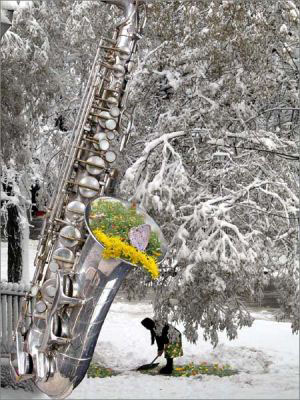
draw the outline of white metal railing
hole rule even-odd
[[[6,282],[0,282],[0,341],[1,357],[7,357],[11,353],[15,353],[16,351],[13,340],[13,334],[16,328],[20,310],[22,300],[27,293],[30,289],[30,285],[27,284]]]

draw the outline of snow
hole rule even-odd
[[[10,10],[17,10],[18,6],[18,2],[17,1],[13,1],[1,0],[0,6],[1,4],[1,9]]]
[[[274,322],[272,313],[267,310],[255,310],[252,314],[256,319],[252,327],[241,329],[237,340],[231,341],[221,332],[219,345],[215,348],[202,339],[201,329],[199,329],[200,340],[195,344],[188,343],[183,336],[184,356],[175,360],[177,365],[192,362],[196,363],[205,361],[211,363],[228,364],[240,371],[238,375],[220,378],[215,376],[176,377],[144,375],[133,370],[140,365],[151,362],[156,355],[156,346],[150,346],[150,335],[139,322],[144,318],[153,315],[152,306],[147,298],[140,302],[128,303],[120,293],[111,309],[102,328],[94,356],[94,361],[118,371],[119,375],[109,378],[85,378],[68,399],[215,399],[299,399],[299,337],[292,334],[289,322]],[[32,393],[1,388],[1,399],[47,399],[47,395],[38,392]],[[29,241],[29,255],[32,263],[35,253],[36,241]],[[5,269],[5,253],[8,245],[1,243],[2,265]],[[164,365],[164,360],[162,356],[159,361]],[[178,328],[183,332],[183,327],[179,324]]]
[[[279,30],[280,33],[287,34],[288,33],[288,29],[286,25],[287,24],[282,24]]]
[[[32,1],[28,1],[24,0],[20,1],[21,2],[10,0],[11,1],[5,0],[1,0],[0,6],[1,4],[1,9],[10,10],[16,10],[19,8],[26,8],[30,7],[33,3]]]

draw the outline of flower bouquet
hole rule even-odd
[[[120,200],[104,197],[95,200],[91,204],[89,215],[89,226],[94,236],[104,247],[102,255],[104,259],[115,258],[120,258],[130,262],[132,264],[142,266],[148,270],[154,280],[159,277],[158,261],[164,253],[162,246],[164,240],[160,230],[154,222],[143,210],[139,209],[134,205]]]

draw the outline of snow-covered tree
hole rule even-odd
[[[21,279],[21,269],[20,262],[22,258],[17,250],[18,242],[28,236],[28,223],[27,218],[31,203],[30,188],[36,181],[40,181],[39,201],[43,207],[49,198],[59,170],[60,156],[68,145],[67,141],[74,122],[81,97],[98,44],[97,38],[101,36],[103,25],[98,23],[99,10],[103,10],[103,5],[98,2],[84,1],[50,0],[52,1],[35,1],[27,8],[22,7],[15,11],[13,25],[3,38],[1,45],[1,66],[2,70],[1,89],[2,140],[1,159],[3,167],[2,172],[2,217],[8,222],[9,246],[8,264],[10,280],[17,281]],[[23,264],[27,263],[23,256]],[[24,242],[22,248],[27,247]]]
[[[195,2],[176,1],[152,5],[147,34],[148,40],[139,64],[133,89],[139,106],[136,122],[136,135],[129,153],[129,165],[122,184],[122,196],[132,196],[159,220],[170,244],[168,257],[162,268],[162,277],[156,287],[155,310],[159,317],[184,322],[185,333],[190,340],[196,340],[196,329],[199,324],[204,328],[205,337],[217,344],[219,330],[226,330],[230,338],[236,337],[238,328],[253,322],[242,301],[247,297],[262,298],[266,271],[275,280],[282,310],[291,317],[293,330],[299,331],[299,268],[296,255],[299,209],[298,189],[299,159],[296,146],[299,121],[299,9],[294,2],[279,2],[207,1]],[[128,283],[128,288],[138,288],[134,275]]]

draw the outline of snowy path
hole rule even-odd
[[[74,391],[68,399],[255,399],[299,399],[299,337],[291,333],[290,322],[278,323],[271,320],[272,315],[265,311],[255,313],[256,320],[252,328],[244,328],[240,331],[238,340],[229,341],[224,334],[220,334],[220,343],[215,349],[208,343],[203,340],[199,329],[199,340],[196,345],[190,344],[184,338],[184,356],[178,360],[177,364],[184,364],[192,361],[196,363],[205,361],[223,364],[227,363],[232,367],[239,369],[240,373],[234,376],[221,378],[213,376],[191,377],[183,377],[179,378],[143,375],[131,370],[140,365],[150,362],[156,355],[156,346],[150,346],[150,335],[140,324],[141,319],[147,316],[152,316],[152,309],[149,303],[132,304],[122,301],[113,304],[103,327],[93,360],[105,366],[121,371],[120,375],[109,378],[84,379],[82,383]],[[32,393],[19,390],[1,389],[0,399],[45,399],[49,397],[38,392]],[[161,366],[165,360],[161,358]]]
[[[238,340],[231,342],[222,334],[220,343],[214,350],[210,344],[200,339],[197,345],[193,345],[184,341],[184,349],[185,355],[180,359],[180,363],[204,361],[210,362],[227,363],[241,371],[238,375],[222,378],[211,376],[180,378],[143,375],[130,370],[142,364],[147,363],[155,357],[155,347],[150,347],[150,338],[147,331],[140,324],[140,320],[144,317],[151,314],[151,306],[146,304],[132,305],[124,303],[114,303],[105,323],[95,353],[94,360],[108,367],[122,371],[121,375],[109,378],[85,379],[68,399],[203,399],[299,399],[299,347],[298,336],[292,335],[289,323],[277,323],[273,321],[256,320],[252,328],[242,328]],[[44,399],[48,397],[40,393],[27,393],[22,390],[17,391],[1,389],[1,399]]]

